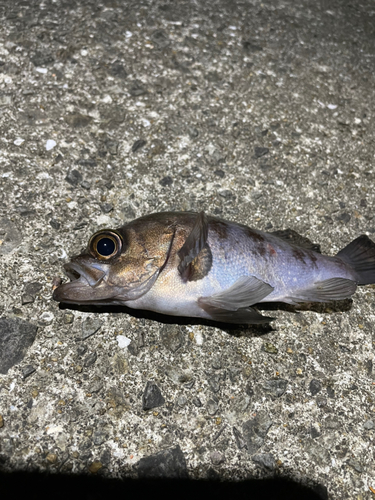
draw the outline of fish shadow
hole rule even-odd
[[[180,316],[172,316],[146,310],[140,310],[129,308],[123,305],[78,305],[74,304],[60,303],[59,307],[62,311],[67,309],[81,312],[96,313],[126,314],[141,320],[146,320],[155,321],[162,324],[170,324],[182,326],[188,326],[199,325],[217,328],[235,337],[260,337],[277,330],[270,323],[247,325],[233,324],[200,318]],[[257,307],[260,311],[267,311],[268,313],[274,311],[284,311],[299,315],[304,311],[313,311],[313,312],[329,314],[349,311],[352,307],[353,299],[347,299],[328,303],[302,303],[297,306],[291,305],[284,303],[266,303],[258,304]]]
[[[232,324],[223,322],[219,322],[202,318],[198,318],[181,316],[172,316],[146,310],[142,310],[132,309],[122,305],[81,305],[60,303],[59,307],[62,311],[67,309],[81,312],[101,314],[102,313],[125,314],[141,320],[149,320],[164,324],[183,326],[190,326],[199,325],[217,328],[235,337],[255,337],[264,335],[275,330],[269,323],[254,325],[248,325]]]
[[[352,307],[353,300],[349,298],[343,300],[328,302],[304,302],[297,305],[293,305],[281,302],[269,303],[265,302],[257,305],[258,309],[264,311],[280,310],[292,313],[299,314],[304,311],[310,311],[322,314],[332,314],[342,312],[346,312],[350,311]]]

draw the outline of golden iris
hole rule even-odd
[[[97,258],[101,260],[107,260],[112,258],[117,255],[121,252],[122,244],[122,239],[119,234],[111,230],[103,230],[98,233],[94,234],[90,240],[89,244],[90,252]]]

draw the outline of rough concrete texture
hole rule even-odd
[[[375,484],[374,285],[359,289],[351,302],[295,312],[280,307],[271,328],[223,329],[214,325],[109,309],[60,308],[51,298],[52,282],[70,256],[79,252],[93,232],[154,211],[173,210],[199,210],[266,230],[292,229],[321,245],[323,253],[333,254],[361,233],[375,237],[374,205],[375,9],[372,0],[317,2],[313,0],[246,1],[234,0],[189,1],[52,0],[32,1],[0,1],[0,222],[1,316],[15,324],[18,317],[39,328],[22,361],[0,374],[0,453],[2,470],[24,469],[97,473],[109,477],[142,475],[154,465],[158,476],[171,470],[175,477],[236,479],[280,475],[328,488],[328,498],[374,498]]]

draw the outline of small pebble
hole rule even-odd
[[[94,352],[92,353],[91,353],[85,358],[84,365],[86,367],[88,367],[94,364],[97,358],[97,354]]]
[[[114,207],[113,206],[112,204],[108,203],[105,203],[101,204],[101,209],[103,213],[108,213],[112,211]]]
[[[96,446],[100,446],[101,445],[108,440],[108,434],[105,430],[101,429],[97,429],[99,430],[96,430],[93,436],[93,441]]]
[[[73,230],[79,230],[83,228],[88,225],[88,222],[86,221],[81,221],[77,223],[73,228]]]
[[[212,368],[217,369],[221,369],[222,367],[222,362],[220,357],[215,357],[212,362]]]
[[[59,230],[61,225],[60,224],[56,219],[52,218],[53,219],[50,219],[49,223],[52,228],[56,230]]]
[[[77,356],[80,357],[87,352],[87,348],[86,346],[81,344],[82,345],[79,345],[76,352],[77,352]]]
[[[164,405],[165,401],[164,397],[163,397],[159,388],[155,383],[148,381],[146,385],[144,393],[142,398],[143,410],[147,410],[158,407]]]
[[[349,466],[353,468],[356,472],[361,473],[363,472],[363,469],[361,465],[357,460],[353,459],[349,459],[347,463]]]
[[[40,315],[38,321],[39,324],[45,326],[49,325],[53,322],[54,318],[54,314],[53,313],[49,311],[46,311]]]
[[[138,139],[140,140],[135,141],[133,145],[132,146],[132,151],[133,153],[139,150],[144,147],[147,143],[147,141],[142,139]]]
[[[49,139],[48,141],[47,139],[46,146],[46,150],[49,151],[53,149],[56,145],[57,143],[53,140]]]
[[[259,158],[269,153],[269,148],[261,147],[255,147],[254,149],[255,157],[258,158]]]
[[[56,464],[57,460],[57,455],[53,453],[49,453],[46,457],[46,460],[51,464]]]
[[[34,296],[42,290],[43,286],[41,283],[35,282],[30,282],[32,283],[27,283],[25,286],[25,293],[30,295]]]
[[[26,365],[26,366],[22,368],[22,373],[23,379],[25,379],[35,372],[37,370],[31,365]]]
[[[312,425],[311,423],[310,431],[311,437],[314,439],[320,436],[321,434],[321,432],[320,427],[318,423],[313,423]]]
[[[210,458],[211,462],[215,465],[217,465],[221,464],[225,462],[225,458],[224,454],[218,451],[215,450],[210,453]]]
[[[103,466],[101,462],[97,461],[95,461],[89,466],[89,470],[92,474],[96,474]]]
[[[218,405],[214,400],[210,399],[207,403],[207,408],[208,414],[212,416],[216,413],[218,409]]]
[[[25,304],[33,303],[34,301],[34,297],[30,295],[26,294],[23,294],[22,297],[22,305],[27,305]]]
[[[346,224],[347,223],[350,221],[351,217],[351,215],[347,213],[343,213],[336,217],[336,220],[340,221]]]
[[[323,396],[318,396],[316,399],[316,403],[319,408],[325,408],[323,407],[327,406],[327,398],[326,398]]]
[[[195,382],[195,380],[193,379],[184,384],[184,387],[188,389],[190,389],[194,386]]]
[[[278,351],[277,347],[272,344],[273,343],[264,342],[262,348],[263,351],[272,354],[277,354],[278,352]]]
[[[252,456],[252,461],[261,466],[269,470],[273,470],[275,465],[275,460],[274,456],[270,453],[265,453],[263,454],[257,454]]]
[[[214,171],[214,175],[215,175],[220,178],[224,178],[225,176],[225,172],[223,170],[219,169],[218,169]]]
[[[176,402],[179,407],[181,407],[185,406],[187,402],[187,398],[184,396],[182,395],[178,397]]]
[[[203,406],[201,401],[197,396],[192,399],[192,403],[197,407],[201,407]]]
[[[368,420],[368,422],[367,420],[363,426],[366,430],[369,430],[374,429],[375,425],[373,421],[372,420]]]
[[[129,353],[133,355],[133,356],[137,356],[139,352],[139,347],[137,343],[133,340],[134,341],[131,341],[127,347],[128,347],[128,349]]]
[[[173,181],[173,180],[171,176],[166,176],[160,180],[159,183],[161,186],[166,187],[172,185]]]
[[[100,320],[91,318],[87,318],[86,320],[82,322],[82,334],[75,339],[78,340],[84,340],[96,333],[101,327],[102,326],[102,322]]]
[[[107,141],[106,143],[106,147],[108,151],[111,155],[117,155],[119,143],[116,141]]]
[[[234,196],[231,190],[227,189],[223,189],[223,190],[218,191],[219,196],[223,197],[224,198],[228,199]]]
[[[263,389],[265,393],[273,397],[280,397],[285,393],[288,382],[284,379],[277,379],[275,380],[269,380],[264,382],[262,386]]]
[[[247,449],[247,444],[243,436],[239,430],[235,427],[233,427],[233,433],[235,437],[236,443],[237,445],[240,450],[245,449]]]
[[[312,379],[309,385],[309,389],[311,393],[312,396],[314,396],[318,393],[319,393],[322,387],[322,385],[320,381],[316,379]]]
[[[81,173],[77,170],[73,169],[75,170],[70,171],[65,178],[66,181],[70,184],[75,187],[76,185],[82,181],[82,177]]]
[[[117,341],[120,348],[124,348],[128,347],[131,342],[131,339],[127,338],[127,337],[122,335],[118,335],[116,338]]]
[[[72,324],[74,320],[74,314],[69,312],[68,312],[64,314],[63,319],[63,323],[66,324]]]
[[[0,427],[1,429],[4,425],[4,419],[2,415],[0,413]]]
[[[329,398],[334,399],[335,397],[335,392],[333,388],[329,386],[328,386],[326,390],[327,390],[327,394]]]

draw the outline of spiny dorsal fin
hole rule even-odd
[[[178,266],[178,270],[181,276],[184,277],[188,268],[191,263],[198,255],[205,245],[208,237],[208,219],[203,211],[198,214],[191,231],[184,244],[178,252],[178,255],[180,259],[180,263]]]
[[[291,229],[284,230],[279,230],[272,232],[267,233],[270,234],[286,241],[289,243],[296,245],[300,247],[308,250],[312,250],[318,253],[321,253],[320,245],[312,242],[307,238],[301,235],[295,231]]]

